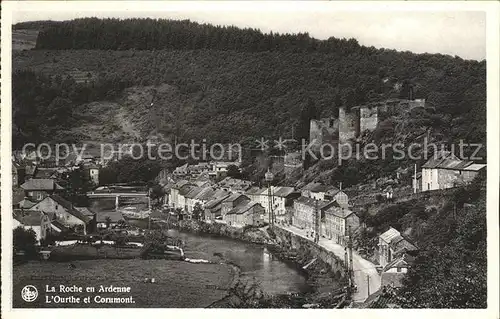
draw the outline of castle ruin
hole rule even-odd
[[[377,127],[379,122],[390,116],[400,114],[407,112],[418,107],[425,107],[425,99],[417,99],[413,100],[401,99],[391,99],[381,102],[375,102],[364,105],[349,108],[341,107],[339,109],[337,118],[333,117],[324,118],[317,120],[312,119],[310,122],[310,131],[309,140],[312,144],[311,151],[318,153],[323,145],[328,144],[334,146],[336,151],[339,144],[345,144],[361,136],[366,131],[373,132]],[[323,151],[327,150],[324,147]]]

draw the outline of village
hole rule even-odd
[[[162,170],[156,179],[162,194],[157,200],[154,208],[151,204],[151,190],[147,186],[101,185],[98,172],[110,162],[103,162],[97,153],[67,156],[63,165],[56,165],[50,160],[42,160],[35,154],[13,153],[12,165],[13,187],[13,228],[33,229],[39,245],[46,245],[48,237],[75,238],[75,234],[86,235],[112,229],[136,234],[142,231],[128,225],[131,219],[147,219],[149,223],[162,220],[191,221],[208,224],[221,224],[237,229],[281,230],[305,239],[331,253],[343,262],[348,284],[346,288],[356,303],[373,303],[399,288],[419,249],[409,236],[395,227],[390,226],[377,234],[375,249],[370,255],[359,241],[367,227],[364,209],[371,203],[385,203],[404,202],[435,191],[453,190],[471,182],[487,165],[459,159],[450,151],[441,151],[430,159],[417,171],[416,166],[411,178],[411,185],[401,185],[397,177],[360,192],[342,186],[342,180],[336,185],[328,185],[319,181],[313,181],[299,187],[277,185],[272,171],[268,168],[263,181],[258,184],[232,175],[239,172],[241,164],[238,160],[209,161],[182,165],[175,168]],[[339,120],[311,120],[310,138],[319,141],[346,141],[357,136],[363,131],[375,129],[377,122],[376,106],[370,106],[372,122],[367,120],[365,106],[358,109],[358,115],[345,120],[346,113],[341,110]],[[107,198],[115,203],[114,210],[101,210],[71,202],[62,195],[67,191],[61,177],[75,170],[81,170],[93,186],[93,190],[83,195],[92,198]],[[303,173],[303,162],[296,153],[290,153],[282,159],[285,174]],[[141,198],[148,208],[140,214],[124,212],[120,207],[121,202],[128,197]],[[348,127],[345,123],[357,122]]]

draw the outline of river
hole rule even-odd
[[[241,271],[240,278],[244,280],[255,281],[259,282],[262,289],[269,294],[277,294],[293,292],[308,292],[312,288],[306,283],[306,279],[293,264],[283,262],[272,256],[265,247],[255,244],[246,243],[236,240],[226,238],[180,232],[176,230],[167,230],[170,236],[181,238],[185,243],[185,253],[188,258],[198,258],[210,260],[215,255],[221,254],[225,260],[233,262],[240,267]]]
[[[187,258],[198,259],[217,260],[216,256],[220,254],[227,261],[229,261],[239,266],[241,270],[241,279],[254,280],[260,283],[261,288],[268,294],[277,294],[293,292],[309,292],[312,288],[307,284],[305,276],[295,267],[294,263],[284,262],[274,257],[261,245],[247,243],[229,238],[195,234],[180,231],[171,229],[167,231],[171,237],[178,237],[184,241],[185,245],[185,254]],[[104,199],[93,200],[91,206],[94,211],[109,211],[114,209],[114,200]],[[126,210],[133,210],[138,211],[147,209],[144,204],[134,203],[123,204],[120,208],[123,212]]]

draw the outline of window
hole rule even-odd
[[[397,267],[397,272],[401,272],[401,267]]]

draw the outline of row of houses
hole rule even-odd
[[[336,187],[313,182],[306,185],[299,190],[289,186],[252,187],[250,182],[228,177],[217,183],[204,180],[181,180],[169,185],[166,200],[171,208],[182,210],[186,219],[192,218],[194,209],[198,203],[203,210],[203,219],[208,222],[223,222],[234,226],[257,225],[270,222],[270,210],[273,212],[274,222],[292,226],[314,232],[317,213],[319,217],[321,236],[332,239],[337,243],[344,244],[349,229],[354,231],[360,226],[359,217],[350,209],[348,195]]]
[[[209,179],[215,180],[227,176],[228,170],[231,165],[239,169],[241,163],[238,161],[211,161],[209,162],[200,162],[196,164],[185,164],[176,168],[172,173],[176,178],[185,178],[198,177],[202,175],[206,175]]]
[[[122,215],[117,212],[95,212],[87,207],[78,207],[62,197],[66,188],[61,184],[64,179],[64,175],[82,166],[87,176],[94,184],[98,184],[99,172],[100,167],[90,158],[77,160],[80,166],[43,165],[47,164],[29,156],[20,159],[16,152],[17,156],[13,156],[12,170],[13,204],[13,228],[21,227],[25,229],[31,229],[35,232],[38,242],[44,239],[50,234],[73,233],[84,234],[102,228],[113,226],[124,220]]]
[[[35,232],[37,241],[43,240],[50,234],[57,235],[63,233],[70,233],[85,234],[109,227],[113,227],[125,221],[122,214],[114,211],[104,212],[96,212],[87,207],[79,207],[75,206],[70,202],[57,194],[51,194],[40,201],[29,206],[13,208],[13,228],[21,227],[25,229],[30,229]]]

